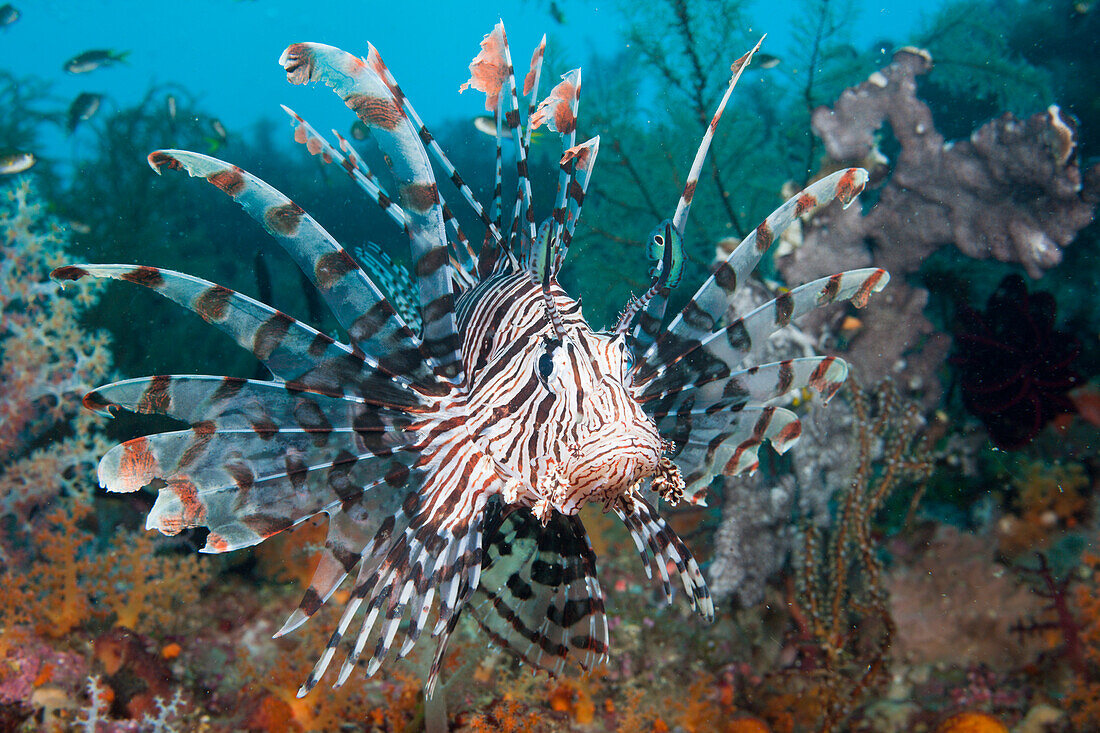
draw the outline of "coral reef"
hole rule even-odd
[[[924,423],[915,404],[905,402],[889,380],[869,390],[853,385],[848,391],[856,429],[857,465],[851,482],[837,498],[837,509],[827,531],[810,524],[806,527],[804,548],[796,562],[794,590],[788,601],[794,628],[789,642],[798,650],[797,667],[801,673],[790,691],[810,688],[818,699],[820,731],[835,730],[887,676],[885,658],[896,632],[884,584],[884,569],[871,528],[875,518],[893,492],[911,482],[920,483],[932,471],[922,432]],[[919,488],[910,505],[919,499]]]
[[[907,665],[957,665],[961,667],[984,665],[992,668],[1003,669],[1046,648],[1041,639],[1024,638],[1013,632],[1013,626],[1041,611],[1041,602],[995,559],[995,546],[989,538],[944,527],[927,536],[908,542],[897,541],[890,545],[897,563],[884,582],[890,601],[890,612],[897,626],[893,652],[897,660]]]
[[[860,365],[867,381],[894,375],[908,391],[920,395],[927,408],[937,404],[941,393],[937,372],[949,348],[949,340],[924,317],[929,293],[898,276],[917,271],[929,255],[950,242],[968,256],[1020,263],[1034,278],[1061,260],[1062,250],[1092,219],[1100,194],[1100,166],[1082,174],[1076,159],[1077,132],[1070,118],[1055,106],[1021,121],[1007,114],[982,125],[966,139],[947,143],[937,129],[929,106],[917,96],[917,78],[932,69],[932,58],[922,50],[905,47],[894,54],[893,62],[843,94],[831,107],[819,107],[813,114],[813,131],[823,139],[830,167],[858,163],[872,168],[871,204],[844,210],[835,205],[808,217],[803,227],[803,245],[777,258],[778,269],[790,283],[826,274],[836,267],[881,266],[895,275],[888,292],[862,315],[863,329],[848,341],[850,359]],[[802,325],[810,334],[837,333],[837,323],[825,324],[827,316],[812,314]],[[897,160],[891,164],[878,149],[887,126],[899,145]]]
[[[1082,569],[1082,581],[1074,588],[1073,599],[1079,631],[1083,665],[1077,675],[1068,701],[1072,711],[1072,719],[1078,730],[1087,730],[1100,726],[1100,591],[1100,554],[1090,553],[1083,558]]]
[[[94,302],[100,289],[92,288],[64,293],[48,276],[51,269],[62,262],[68,234],[59,221],[45,214],[44,205],[36,196],[28,177],[0,190],[0,342],[0,517],[9,513],[24,521],[34,510],[50,502],[57,494],[86,495],[90,485],[84,479],[108,445],[102,438],[93,415],[81,409],[79,399],[84,392],[107,379],[112,361],[105,334],[84,330],[79,323],[81,312]]]
[[[1060,533],[1079,527],[1090,514],[1089,490],[1091,483],[1084,466],[1077,463],[1057,464],[1051,465],[1041,461],[1024,461],[1012,474],[1011,481],[1016,493],[1012,501],[1012,509],[997,521],[998,549],[1007,556],[1014,556],[1026,551],[1044,548]]]
[[[968,139],[947,144],[937,130],[929,107],[916,96],[916,78],[932,69],[931,55],[919,49],[906,48],[896,52],[892,62],[858,86],[844,92],[832,108],[819,108],[813,115],[813,131],[822,138],[830,158],[838,163],[867,160],[876,148],[875,134],[887,121],[900,146],[900,153],[876,205],[862,217],[862,234],[874,244],[879,264],[897,272],[912,271],[916,262],[950,241],[970,257],[1021,263],[1034,278],[1061,260],[1061,250],[1091,221],[1100,191],[1082,184],[1082,173],[1075,159],[1076,131],[1072,121],[1056,106],[1021,121],[1008,113],[976,129]]]

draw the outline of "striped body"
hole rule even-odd
[[[579,304],[555,286],[552,290],[566,338],[559,338],[546,316],[542,291],[525,272],[492,277],[465,295],[458,308],[463,364],[467,365],[468,395],[466,402],[470,433],[485,443],[485,450],[510,471],[508,502],[538,507],[536,514],[542,519],[550,509],[573,516],[588,501],[614,502],[655,471],[663,449],[656,427],[625,384],[629,367],[626,338],[594,333],[582,316]]]
[[[630,531],[648,576],[658,577],[670,602],[674,568],[690,605],[709,620],[714,607],[696,561],[658,513],[659,501],[701,503],[715,476],[755,470],[763,441],[783,452],[799,438],[798,416],[777,404],[785,393],[809,387],[829,398],[846,378],[847,365],[831,356],[756,365],[769,334],[816,306],[847,299],[860,306],[889,279],[881,269],[856,270],[794,288],[749,314],[727,313],[733,295],[783,228],[812,208],[838,198],[848,205],[866,182],[866,172],[853,168],[821,179],[777,210],[737,247],[667,326],[663,307],[682,274],[686,220],[703,159],[731,90],[752,52],[735,62],[730,87],[705,134],[673,218],[657,225],[645,251],[657,260],[653,282],[608,333],[595,333],[556,281],[578,221],[599,148],[598,137],[575,145],[581,74],[573,70],[537,105],[543,43],[535,51],[523,86],[529,123],[521,136],[519,92],[502,23],[482,41],[468,84],[484,94],[497,127],[498,198],[484,208],[444,155],[372,45],[363,59],[323,44],[293,44],[279,60],[293,84],[324,83],[337,93],[375,139],[398,187],[390,192],[343,137],[333,146],[290,109],[295,141],[341,170],[408,235],[414,284],[402,286],[397,271],[371,276],[384,257],[368,255],[366,267],[284,194],[234,165],[197,153],[164,149],[148,156],[154,171],[182,170],[222,190],[285,248],[325,300],[344,332],[338,340],[247,296],[195,276],[148,266],[83,264],[56,269],[56,279],[115,278],[144,286],[196,313],[257,357],[272,374],[266,381],[189,374],[143,377],[107,385],[85,395],[85,406],[112,417],[122,411],[173,416],[190,428],[133,439],[111,449],[101,460],[98,480],[110,491],[157,490],[146,526],[171,535],[190,528],[207,527],[206,552],[225,552],[253,545],[312,516],[327,515],[329,532],[311,583],[279,636],[307,622],[346,581],[351,588],[344,612],[300,694],[308,694],[343,648],[336,684],[344,683],[372,643],[365,671],[373,675],[401,637],[397,656],[408,654],[426,629],[438,642],[425,690],[432,694],[453,628],[466,610],[492,640],[532,665],[556,673],[572,662],[587,669],[607,658],[608,626],[593,550],[577,512],[588,502],[602,502]],[[537,227],[525,165],[531,130],[543,124],[562,137],[558,190],[549,217]],[[518,180],[510,225],[500,225],[499,145],[505,137],[515,146]],[[433,158],[485,231],[484,242],[476,251],[436,183]],[[400,286],[399,305],[415,299],[415,314],[396,309],[377,282]]]

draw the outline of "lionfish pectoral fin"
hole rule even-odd
[[[184,170],[192,176],[204,178],[229,196],[274,237],[295,260],[303,272],[315,286],[336,318],[363,351],[380,357],[414,339],[410,329],[397,315],[382,293],[348,252],[308,214],[282,193],[257,177],[240,168],[213,157],[182,150],[160,150],[149,155],[149,163],[155,169]],[[367,331],[363,326],[363,314],[372,314],[372,321],[383,320],[383,326],[369,329],[369,337],[362,337]]]
[[[309,585],[299,605],[273,637],[277,638],[293,631],[310,619],[329,599],[360,561],[362,551],[370,545],[370,523],[355,519],[347,512],[340,510],[328,511],[328,524],[325,545],[319,553],[320,558]]]
[[[720,378],[728,376],[743,361],[760,356],[770,335],[818,307],[839,301],[850,300],[857,308],[865,305],[872,293],[882,290],[889,280],[889,275],[881,268],[863,268],[812,281],[780,295],[727,325],[718,328],[718,321],[698,312],[690,317],[693,336],[684,339],[674,334],[661,337],[634,368],[634,383],[649,390],[651,381],[671,387],[690,383],[701,378]]]
[[[718,370],[705,374],[683,386],[674,385],[662,378],[655,379],[646,385],[637,398],[646,413],[662,426],[672,429],[674,424],[666,420],[670,416],[678,419],[682,415],[706,415],[721,411],[738,411],[749,405],[762,405],[773,402],[787,394],[809,388],[820,394],[825,401],[829,400],[847,379],[848,365],[843,359],[830,356],[817,356],[792,359],[760,365],[732,372],[723,377]]]
[[[798,194],[790,198],[745,238],[726,259],[715,267],[712,274],[673,319],[664,333],[660,331],[661,319],[647,314],[641,319],[635,333],[640,344],[647,347],[639,362],[639,368],[643,364],[667,363],[667,355],[659,353],[669,348],[668,342],[674,337],[678,343],[691,345],[702,339],[722,323],[733,296],[777,238],[798,218],[836,199],[847,205],[863,190],[869,175],[864,169],[851,168],[836,172],[812,184]]]
[[[351,596],[330,642],[299,692],[305,695],[323,676],[355,617],[363,612],[363,620],[349,647],[335,683],[338,687],[350,677],[372,638],[376,641],[366,665],[366,676],[373,675],[389,654],[406,616],[410,620],[397,656],[406,655],[425,630],[434,599],[438,598],[439,619],[432,633],[443,647],[464,605],[479,584],[482,562],[482,529],[486,497],[503,490],[492,461],[469,442],[442,457],[430,450],[422,462],[433,467],[417,470],[421,476],[361,555],[370,560],[361,565]],[[437,457],[444,465],[432,465]],[[439,444],[451,447],[446,439]]]
[[[649,567],[655,568],[661,580],[667,602],[672,603],[673,593],[668,568],[671,564],[675,567],[681,579],[690,607],[708,621],[712,621],[714,617],[714,606],[707,584],[695,559],[685,544],[668,525],[651,504],[640,496],[636,496],[628,513],[620,504],[614,510],[630,532],[649,578],[653,577]]]
[[[375,361],[273,307],[213,282],[172,270],[129,264],[104,265],[80,264],[59,268],[52,273],[53,278],[64,281],[88,277],[117,279],[143,286],[193,312],[231,337],[243,348],[251,353],[279,379],[298,387],[338,397],[351,387],[355,393],[383,399],[392,407],[413,408],[427,403],[416,392],[402,388],[390,375],[389,363],[400,363],[405,374],[419,385],[435,381],[431,371],[425,368],[423,357],[414,341],[404,340],[396,330],[390,331],[398,338],[387,347],[384,360]],[[237,380],[225,378],[230,387]]]
[[[608,629],[602,590],[596,575],[595,556],[580,518],[554,513],[545,528],[527,509],[509,509],[501,503],[490,504],[486,520],[485,552],[482,582],[468,608],[471,614],[493,642],[534,667],[557,674],[571,661],[583,669],[591,669],[607,659]]]
[[[794,446],[801,434],[801,424],[796,414],[784,408],[767,405],[749,405],[734,413],[700,411],[689,415],[682,414],[675,419],[669,418],[663,423],[670,439],[676,444],[675,462],[681,467],[686,485],[684,499],[692,503],[705,494],[713,478],[719,474],[730,476],[745,472],[752,473],[759,467],[758,451],[766,439],[780,455]]]

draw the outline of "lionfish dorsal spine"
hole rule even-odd
[[[531,120],[536,111],[538,103],[538,95],[546,44],[546,36],[544,33],[532,54],[529,70],[524,81],[523,95],[528,98],[527,123],[524,131],[523,146],[525,151],[529,154],[530,147],[533,131]]]
[[[629,329],[635,317],[642,313],[638,323],[634,328],[634,339],[638,348],[645,349],[651,345],[663,320],[669,291],[680,279],[673,276],[673,268],[679,269],[683,264],[683,246],[688,216],[705,160],[709,151],[715,131],[733,91],[752,58],[763,42],[762,36],[754,47],[731,66],[731,79],[702,137],[670,224],[670,229],[654,249],[655,256],[660,262],[652,284],[643,295],[629,303],[615,328],[616,332],[624,332]]]
[[[421,340],[440,377],[452,383],[460,381],[462,375],[454,307],[452,272],[440,198],[428,155],[404,109],[383,77],[384,63],[373,45],[368,44],[368,54],[365,60],[324,44],[302,43],[289,46],[279,59],[291,84],[323,82],[334,90],[372,133],[399,184],[398,199],[410,219],[409,236],[412,249],[413,268],[418,277],[422,323]]]
[[[347,155],[345,156],[316,131],[309,123],[286,105],[280,106],[294,122],[294,139],[305,146],[311,155],[320,155],[324,163],[333,163],[343,170],[368,197],[377,204],[386,215],[406,233],[410,224],[409,217],[394,199],[391,194],[384,189],[362,159],[358,155],[335,130],[333,132],[338,139],[340,147]]]

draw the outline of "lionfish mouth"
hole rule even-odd
[[[654,434],[639,433],[635,430],[629,431],[617,430],[608,435],[608,431],[601,431],[590,436],[575,447],[565,465],[565,477],[570,487],[567,498],[559,510],[566,514],[575,514],[587,501],[598,500],[608,501],[626,492],[639,481],[654,474],[660,460],[662,448],[660,439]]]

